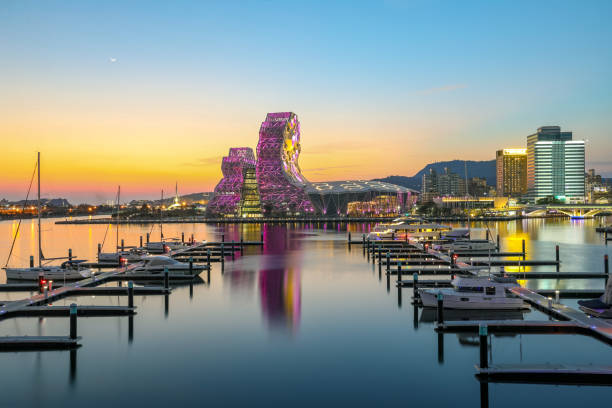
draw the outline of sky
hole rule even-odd
[[[559,125],[587,143],[587,166],[612,177],[612,45],[612,2],[608,1],[262,1],[57,1],[1,0],[0,13],[0,198],[24,199],[38,151],[42,152],[42,197],[65,197],[74,203],[112,200],[120,183],[124,199],[158,198],[162,189],[172,193],[176,181],[182,194],[212,190],[221,177],[220,162],[230,147],[248,146],[256,149],[259,128],[267,112],[292,111],[298,115],[302,131],[300,165],[309,181],[376,178],[392,175],[411,176],[429,162],[457,159],[493,160],[496,149],[525,146],[526,136],[543,125]]]

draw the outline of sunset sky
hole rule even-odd
[[[285,1],[0,1],[0,172],[0,198],[24,199],[37,151],[42,151],[43,197],[66,197],[73,203],[111,200],[119,183],[126,199],[159,197],[160,190],[173,191],[176,180],[181,194],[213,190],[221,175],[221,158],[233,146],[256,147],[259,127],[267,112],[292,111],[298,114],[302,130],[301,170],[312,181],[382,177],[393,174],[410,176],[429,162],[456,159],[490,160],[499,148],[524,146],[526,136],[542,125],[557,125],[574,132],[574,138],[587,140],[587,166],[612,177],[612,1],[547,1]]]

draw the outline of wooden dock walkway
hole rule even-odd
[[[483,368],[476,366],[478,379],[482,381],[493,382],[532,383],[549,384],[582,385],[612,385],[612,366],[575,365],[555,364],[523,365],[503,364],[505,365],[494,365],[487,368]]]
[[[73,349],[79,347],[78,341],[82,338],[80,337],[72,338],[68,336],[8,336],[4,337],[0,336],[0,352],[25,351],[54,350],[58,350]]]

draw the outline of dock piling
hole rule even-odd
[[[387,275],[390,275],[390,259],[391,255],[389,250],[386,254],[386,271]]]
[[[209,249],[207,249],[207,267],[209,272],[210,272],[211,262],[211,250]]]
[[[77,304],[73,302],[70,306],[70,338],[74,340],[75,339],[77,338]]]
[[[442,292],[438,292],[437,297],[437,317],[438,325],[442,325],[444,323],[443,308],[443,296]]]
[[[133,308],[134,306],[134,284],[131,280],[130,282],[129,280],[127,288],[128,290],[128,307]]]
[[[235,242],[233,239],[231,242],[231,253],[232,261],[236,260],[235,259]]]
[[[122,239],[121,242],[121,251],[123,252],[125,247],[124,243],[124,239]]]
[[[141,234],[139,237],[139,247],[142,248],[143,244],[143,238]]]
[[[401,261],[398,261],[397,277],[398,285],[402,280],[401,262]]]
[[[498,232],[497,234],[496,242],[497,244],[497,249],[499,252],[500,248],[500,236]]]
[[[366,244],[365,234],[362,234],[362,251],[365,256]]]
[[[222,243],[225,242],[225,234],[222,234]]]
[[[223,273],[225,259],[224,248],[224,244],[222,241],[221,246],[221,257],[222,271]]]
[[[147,232],[146,235],[146,243],[149,244],[150,238],[150,233]]]
[[[169,273],[168,268],[166,265],[164,268],[164,289],[168,290],[169,288]]]
[[[413,297],[415,300],[418,299],[419,295],[418,288],[418,274],[419,273],[415,272],[413,274],[413,290],[414,294]]]
[[[525,241],[526,240],[522,239],[522,252],[523,260],[527,259],[526,258],[525,247],[526,249],[525,245]]]
[[[242,256],[244,253],[244,240],[242,236],[241,235],[240,242],[240,255]]]
[[[192,277],[193,275],[193,257],[190,257],[189,260],[189,273]]]
[[[605,254],[604,257],[604,271],[606,275],[604,278],[605,280],[605,284],[606,286],[609,278],[609,259],[607,254]]]
[[[97,248],[97,254],[99,255],[101,252],[101,245],[102,244],[98,243]]]
[[[34,266],[34,257],[32,254],[30,257],[30,263],[29,261],[30,268],[33,268]]]
[[[181,242],[184,243],[184,232],[181,232]]]
[[[555,247],[555,252],[556,268],[556,272],[559,272],[560,270],[560,259],[559,246],[558,243]]]
[[[487,325],[482,325],[482,323],[479,327],[479,335],[480,357],[480,369],[488,368],[487,342]]]
[[[72,259],[72,250],[70,247],[68,250],[68,258],[70,262]]]

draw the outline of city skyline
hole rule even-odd
[[[552,125],[571,130],[576,140],[586,140],[586,165],[607,177],[612,176],[607,118],[610,114],[612,87],[609,71],[612,53],[607,45],[612,29],[605,24],[612,6],[604,2],[590,5],[524,2],[520,4],[389,2],[375,4],[334,3],[325,7],[275,3],[205,4],[186,1],[171,10],[161,6],[142,3],[3,2],[0,8],[3,56],[0,134],[4,143],[0,198],[24,199],[37,151],[42,151],[43,197],[64,197],[77,202],[102,202],[112,199],[119,183],[128,198],[158,198],[162,188],[170,194],[177,180],[181,194],[212,190],[221,176],[221,160],[231,146],[255,147],[261,119],[266,112],[291,111],[299,114],[302,130],[300,165],[308,181],[368,179],[397,175],[412,176],[428,163],[454,159],[493,160],[498,149],[525,146],[525,137],[538,127]],[[525,26],[525,21],[559,21],[561,29],[547,31]]]

